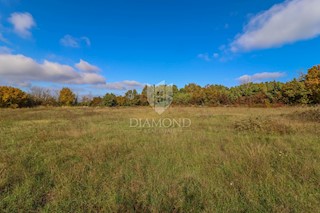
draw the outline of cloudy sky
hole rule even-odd
[[[181,87],[188,83],[194,82],[203,86],[207,84],[220,84],[231,86],[250,81],[255,82],[273,80],[286,81],[304,72],[310,67],[320,63],[318,49],[320,42],[320,0],[270,0],[266,1],[256,0],[227,0],[223,1],[213,0],[90,0],[63,0],[48,0],[44,1],[34,0],[0,0],[0,84],[16,86],[26,90],[33,86],[56,88],[68,86],[80,93],[104,94],[108,91],[120,94],[127,89],[140,88],[146,83],[154,84],[164,80],[168,83],[173,83]]]

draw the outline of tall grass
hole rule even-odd
[[[287,108],[267,109],[245,108],[201,108],[183,107],[171,108],[160,117],[149,107],[136,108],[52,108],[0,110],[0,212],[320,212],[320,126],[318,122],[310,119],[301,119],[295,115],[308,113],[309,108]],[[159,128],[130,128],[130,118],[190,118],[193,124],[188,128],[163,129]]]

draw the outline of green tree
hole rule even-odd
[[[282,89],[283,83],[274,81],[272,82],[261,83],[263,84],[262,92],[267,96],[269,102],[274,104],[282,101]]]
[[[191,96],[190,103],[190,104],[197,105],[203,105],[205,101],[205,95],[204,91],[202,87],[196,84],[192,83],[190,84],[189,84],[184,87],[184,91]]]
[[[231,102],[235,104],[239,104],[252,105],[257,104],[257,100],[260,104],[262,102],[261,99],[262,97],[265,98],[262,92],[262,88],[258,85],[260,84],[252,83],[248,83],[233,87],[230,90],[230,98]]]
[[[74,104],[76,100],[76,96],[72,91],[71,89],[67,88],[62,88],[61,92],[60,90],[59,99],[59,103],[62,105],[66,106],[70,106]]]
[[[149,86],[145,85],[141,93],[140,98],[140,105],[144,106],[148,105],[148,101],[147,94],[148,87]]]
[[[292,81],[288,82],[283,85],[282,90],[282,94],[284,103],[289,104],[308,104],[309,102],[308,96],[310,95],[310,91],[306,88],[305,83],[295,79]]]
[[[191,95],[187,93],[183,92],[182,92],[178,91],[180,92],[174,93],[173,100],[173,104],[180,105],[186,105],[190,104],[191,100]]]
[[[135,89],[133,90],[128,90],[125,94],[126,102],[126,106],[136,106],[140,105],[140,96],[136,90]]]
[[[102,103],[104,106],[112,107],[117,105],[116,95],[115,95],[111,93],[107,93],[103,98]]]

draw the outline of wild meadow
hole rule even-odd
[[[0,109],[0,212],[7,212],[320,212],[320,107],[311,107],[251,108],[243,107],[172,107],[160,116],[149,107],[92,108],[85,107],[51,107],[47,108]],[[132,126],[129,121],[133,118],[142,120],[151,119],[173,119],[188,118],[192,123],[187,127]]]

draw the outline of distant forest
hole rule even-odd
[[[297,79],[284,83],[275,81],[260,83],[252,83],[252,82],[229,88],[222,85],[209,85],[202,87],[196,84],[191,83],[180,89],[176,85],[172,85],[173,97],[172,105],[193,106],[210,106],[233,105],[258,106],[265,106],[263,107],[273,106],[307,104],[320,104],[320,64],[308,70],[307,74],[301,76]],[[93,97],[83,96],[80,100],[72,90],[68,88],[63,88],[60,92],[55,92],[48,89],[38,87],[34,87],[27,93],[17,88],[5,86],[0,86],[0,107],[5,108],[9,107],[14,108],[44,106],[93,106],[91,107],[102,106],[112,107],[119,106],[144,106],[148,105],[147,94],[147,86],[144,87],[140,94],[135,90],[129,90],[122,96],[117,96],[111,93],[107,93],[102,97]]]

